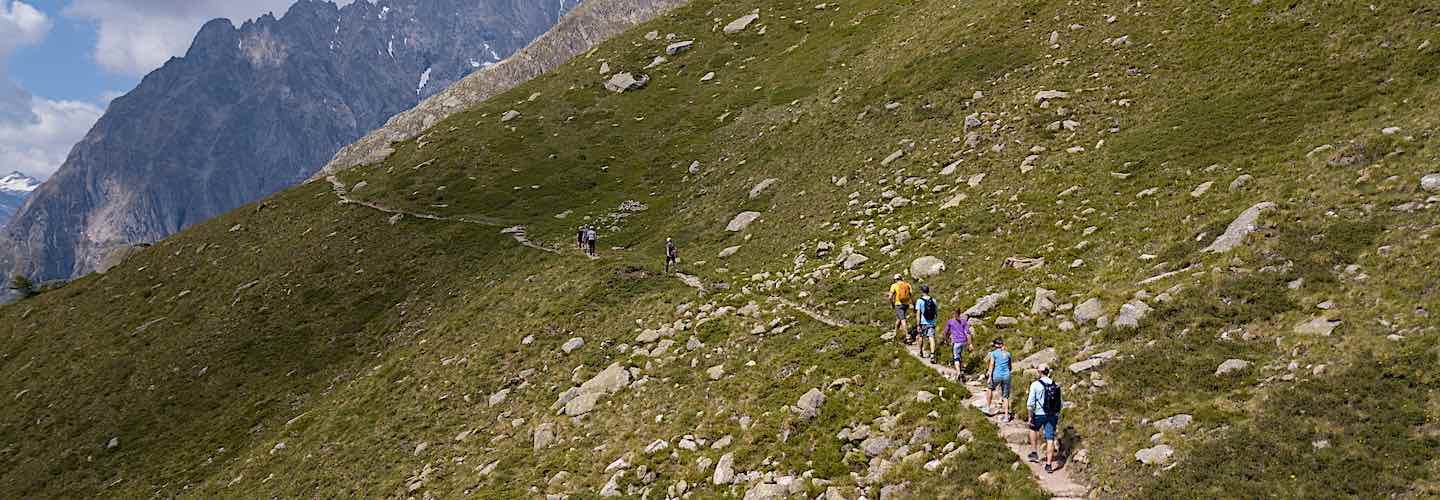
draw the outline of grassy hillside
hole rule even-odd
[[[326,182],[305,185],[175,236],[114,269],[0,310],[0,393],[14,399],[0,418],[0,490],[8,496],[393,496],[737,496],[772,485],[805,496],[1043,497],[986,421],[964,408],[965,389],[934,374],[879,337],[890,317],[881,297],[890,278],[924,255],[944,259],[946,271],[925,281],[945,308],[967,308],[987,294],[1004,296],[984,315],[977,343],[1004,335],[1022,358],[1052,347],[1062,368],[1109,351],[1087,369],[1059,373],[1073,407],[1065,412],[1066,444],[1097,497],[1425,497],[1440,494],[1440,356],[1433,238],[1440,237],[1437,194],[1422,191],[1420,177],[1440,170],[1434,135],[1440,11],[1418,0],[1371,7],[1341,2],[1130,3],[857,1],[833,4],[697,0],[490,102],[437,124],[386,161],[340,174],[352,196],[378,207],[448,220],[405,217],[338,200]],[[1243,211],[1266,201],[1255,231],[1229,251],[1207,251]],[[660,271],[660,250],[667,235],[680,241],[684,271],[705,282],[703,293]],[[600,224],[602,258],[589,261],[570,249],[574,225]],[[616,94],[603,87],[601,67],[650,76],[645,88]],[[522,247],[499,231],[514,224],[558,254]],[[608,380],[611,386],[586,413],[569,397]],[[780,297],[856,326],[831,328],[783,304]],[[815,416],[794,408],[812,388],[826,397]],[[761,18],[737,34],[721,28],[757,8]],[[738,479],[715,484],[715,469],[727,456]],[[741,232],[725,228],[745,210],[762,215]],[[1162,464],[1140,464],[1136,451],[1172,452]],[[1114,324],[1132,310],[1148,310],[1133,328]],[[870,259],[848,271],[838,263],[852,251]],[[1191,415],[1190,424],[1157,429],[1156,420]],[[1037,287],[1055,291],[1053,305],[1036,304]],[[1076,311],[1095,298],[1101,322]],[[690,40],[690,50],[665,56],[666,45]],[[889,439],[849,439],[860,428]],[[1218,376],[1232,359],[1249,365]],[[983,372],[979,353],[967,371]]]

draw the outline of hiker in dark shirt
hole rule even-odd
[[[678,251],[672,239],[667,237],[666,243],[665,256],[665,263],[664,267],[666,273],[670,273],[673,265],[674,266],[678,267]]]

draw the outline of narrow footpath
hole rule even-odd
[[[1024,411],[1019,411],[1014,421],[1004,423],[1002,415],[986,416],[995,426],[1002,439],[1017,456],[1017,460],[1026,465],[1042,489],[1049,493],[1056,500],[1080,500],[1088,498],[1089,488],[1073,480],[1069,473],[1068,463],[1060,461],[1060,469],[1048,474],[1044,470],[1043,463],[1033,463],[1026,459],[1031,450],[1027,437],[1024,444],[1012,443],[1011,439],[1019,440],[1017,436],[1028,436],[1029,428],[1022,418]],[[907,352],[918,361],[950,380],[956,380],[957,372],[952,367],[933,363],[920,357],[918,345],[906,347]],[[983,412],[986,389],[979,381],[968,381],[963,384],[971,394],[968,404],[978,412]],[[1016,400],[1023,400],[1025,388],[1015,387],[1012,393],[1012,410],[1023,406],[1023,402],[1017,404]],[[1073,452],[1073,450],[1059,450],[1063,452]]]
[[[393,215],[392,223],[398,221],[400,217],[407,216],[425,220],[461,223],[491,227],[505,227],[502,223],[496,221],[482,220],[460,217],[447,217],[431,214],[398,210],[375,203],[353,198],[344,184],[334,175],[326,176],[326,181],[330,183],[340,203],[361,206],[380,212]],[[518,243],[526,247],[551,253],[559,253],[558,251],[532,242],[527,238],[524,225],[503,228],[500,232],[513,238]]]

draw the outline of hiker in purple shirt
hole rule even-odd
[[[956,382],[963,381],[963,353],[970,340],[972,333],[969,317],[960,309],[956,309],[953,318],[947,322],[944,334],[952,341],[953,362],[956,372]]]

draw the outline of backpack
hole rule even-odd
[[[1061,387],[1057,384],[1053,383],[1048,383],[1040,382],[1044,386],[1042,408],[1046,415],[1055,415],[1059,413],[1063,407],[1061,391]]]
[[[937,320],[938,314],[938,304],[931,298],[926,297],[921,299],[921,302],[924,306],[924,311],[921,313],[926,323],[933,324]]]

